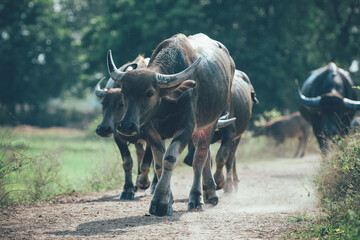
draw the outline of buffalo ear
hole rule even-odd
[[[196,81],[192,80],[187,80],[185,81],[177,87],[169,92],[166,93],[165,96],[167,98],[175,101],[179,99],[184,93],[191,90],[196,87]]]

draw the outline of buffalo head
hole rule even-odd
[[[103,120],[96,129],[97,134],[102,137],[108,137],[112,135],[115,131],[116,127],[125,113],[124,109],[123,96],[121,92],[121,88],[116,84],[112,78],[109,78],[107,83],[104,89],[101,88],[101,84],[105,78],[102,78],[97,84],[94,92],[96,96],[102,99],[102,108]],[[140,68],[145,68],[148,63],[148,59],[144,59],[144,57],[140,55],[133,62],[126,64],[119,68],[119,70],[125,72]]]
[[[312,72],[304,84],[303,91],[301,91],[296,80],[296,95],[300,105],[300,111],[305,119],[309,121],[313,127],[314,133],[319,143],[320,147],[323,152],[328,149],[327,140],[332,140],[334,136],[338,134],[342,135],[347,133],[351,121],[354,115],[355,111],[360,109],[360,102],[349,98],[357,98],[352,88],[353,84],[348,74],[343,70],[339,68],[333,63],[329,63],[328,65]]]
[[[121,86],[121,90],[123,95],[125,114],[117,127],[117,129],[121,135],[128,136],[133,136],[140,133],[140,127],[146,123],[156,112],[161,102],[162,97],[169,96],[169,94],[186,91],[195,87],[195,81],[189,79],[197,67],[201,60],[200,58],[187,68],[179,73],[167,75],[158,73],[150,68],[141,69],[137,69],[133,71],[125,72],[117,69],[113,61],[111,52],[109,49],[107,61],[108,63],[108,68],[111,78]]]
[[[95,93],[98,97],[102,98],[102,109],[103,119],[96,129],[97,134],[102,137],[109,137],[114,133],[115,129],[121,118],[124,114],[123,101],[123,97],[121,93],[121,88],[109,88],[101,89],[101,84],[104,78],[99,81],[95,88]]]

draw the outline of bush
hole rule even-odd
[[[360,144],[360,134],[357,133],[352,136],[341,140],[337,142],[338,146],[337,150],[322,165],[321,171],[317,180],[319,197],[325,213],[326,233],[333,237],[337,236],[346,239],[360,239]]]
[[[21,172],[21,176],[23,184],[27,188],[24,198],[26,200],[34,201],[41,200],[45,200],[50,198],[56,195],[61,187],[59,183],[58,174],[60,170],[61,166],[61,160],[57,156],[57,154],[45,154],[30,158],[30,163],[27,168],[23,168],[23,171]]]
[[[118,152],[116,152],[114,157],[107,158],[103,159],[103,161],[99,166],[94,169],[91,175],[91,178],[86,181],[88,185],[85,187],[90,191],[100,191],[117,189],[121,187],[124,181],[124,171],[122,165],[123,162]],[[133,161],[133,175],[137,167],[137,161],[136,156],[133,149],[132,153]]]
[[[15,137],[10,130],[5,130],[1,129],[0,150],[0,206],[7,206],[16,203],[26,201],[34,201],[48,199],[54,196],[61,188],[57,176],[61,166],[61,161],[56,154],[45,154],[33,156],[28,156],[28,147],[24,141]]]
[[[360,239],[360,144],[360,133],[355,133],[354,135],[338,141],[333,147],[334,150],[328,155],[321,165],[319,174],[315,182],[318,188],[318,193],[321,209],[323,213],[318,220],[314,222],[300,233],[302,237],[320,238],[333,239]]]
[[[20,191],[22,190],[11,188],[12,185],[16,184],[16,182],[12,176],[15,174],[19,174],[23,167],[29,163],[29,159],[19,151],[16,147],[12,146],[14,139],[13,137],[5,138],[4,136],[10,136],[9,132],[7,132],[2,135],[3,137],[0,140],[0,205],[1,207],[9,205],[11,202],[11,195],[9,194]]]

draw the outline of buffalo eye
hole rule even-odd
[[[154,94],[154,92],[152,91],[148,91],[146,94],[147,99],[148,98],[151,98]]]

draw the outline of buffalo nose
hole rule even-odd
[[[112,127],[108,126],[99,125],[96,129],[96,134],[98,134],[100,136],[105,136],[111,134],[111,128]]]

